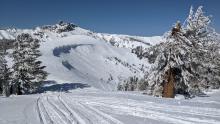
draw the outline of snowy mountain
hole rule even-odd
[[[141,37],[137,36],[121,35],[100,33],[96,33],[79,27],[73,24],[69,23],[60,22],[59,24],[54,25],[50,25],[39,27],[34,28],[36,29],[12,29],[0,30],[0,38],[3,43],[5,39],[9,40],[13,40],[19,34],[24,33],[28,33],[41,41],[41,45],[40,50],[42,54],[40,59],[43,61],[43,65],[47,66],[45,70],[49,73],[48,80],[57,83],[77,83],[88,84],[88,85],[99,89],[110,90],[115,90],[119,82],[121,82],[131,76],[143,77],[147,70],[149,69],[150,65],[146,59],[142,59],[138,58],[136,54],[132,53],[132,49],[141,46],[145,49],[156,44],[160,43],[163,39],[159,36],[151,37]]]

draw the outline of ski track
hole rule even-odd
[[[72,120],[69,116],[71,115],[69,114],[56,104],[55,105],[55,101],[51,101],[54,99],[50,99],[48,96],[47,98],[48,102],[52,107],[53,105],[53,107],[57,112],[60,116],[63,116],[61,117],[63,121],[64,119],[66,124],[71,124],[72,122]]]
[[[137,101],[132,99],[112,97],[88,96],[60,93],[56,93],[54,94],[45,94],[37,99],[37,109],[41,124],[124,124],[122,120],[120,120],[120,116],[131,116],[146,119],[158,121],[158,123],[165,122],[163,123],[184,124],[220,124],[220,111],[219,109],[199,107],[193,107],[181,105],[170,105],[148,101]]]

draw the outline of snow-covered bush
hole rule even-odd
[[[118,88],[118,90],[125,91],[131,91],[138,90],[138,78],[135,76],[131,77],[129,77],[128,80],[124,80],[123,82],[119,83]]]
[[[143,78],[139,79],[138,77],[134,76],[130,77],[128,79],[124,80],[118,84],[118,90],[125,91],[144,91],[149,90],[151,90],[146,88],[150,88],[148,86],[148,83],[146,79],[147,78]]]
[[[143,47],[142,46],[138,46],[134,49],[132,49],[132,53],[136,54],[138,58],[142,59],[144,51],[143,52]]]

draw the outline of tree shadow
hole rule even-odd
[[[201,97],[211,97],[207,94],[203,93],[200,93],[196,96]]]
[[[62,65],[68,69],[69,70],[76,69],[67,61],[62,61]]]
[[[87,84],[79,83],[69,83],[57,84],[56,81],[45,81],[43,82],[44,84],[45,85],[39,88],[38,89],[36,92],[37,93],[43,93],[48,91],[57,92],[69,92],[69,90],[78,89],[78,88],[82,89],[84,88],[91,87]]]
[[[57,57],[60,57],[60,54],[63,53],[70,53],[71,48],[72,49],[75,49],[80,46],[93,46],[93,44],[75,44],[71,45],[66,45],[54,48],[53,51],[53,55]]]

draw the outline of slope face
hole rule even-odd
[[[88,84],[88,85],[99,89],[108,90],[116,90],[118,82],[119,83],[131,76],[142,77],[148,69],[150,65],[146,59],[140,59],[134,54],[130,50],[138,46],[143,46],[143,48],[146,48],[162,41],[161,37],[150,37],[152,38],[123,35],[114,35],[108,34],[96,33],[86,30],[74,25],[66,23],[50,26],[38,27],[32,30],[30,29],[23,30],[17,29],[0,30],[0,39],[15,39],[16,36],[21,33],[27,33],[32,34],[32,36],[41,40],[41,45],[40,49],[43,55],[40,58],[46,66],[46,70],[49,74],[48,79],[56,82],[57,83],[77,83]]]

